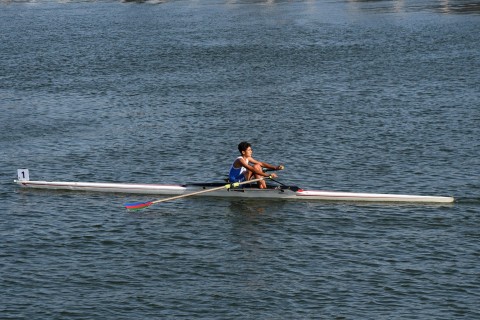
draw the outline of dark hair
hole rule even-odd
[[[250,146],[251,148],[251,144],[245,141],[241,142],[238,146],[238,149],[241,154],[243,152],[241,151],[246,151]]]

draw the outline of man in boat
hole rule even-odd
[[[270,177],[275,178],[278,176],[275,174],[268,174],[263,171],[263,168],[274,170],[283,170],[283,165],[274,166],[265,162],[255,160],[252,156],[253,150],[252,152],[251,144],[245,141],[238,144],[238,149],[242,155],[235,159],[230,169],[229,175],[229,179],[230,183],[251,180],[252,178],[259,179],[263,177]],[[263,180],[258,182],[259,188],[264,189],[266,188],[266,184],[265,180]]]

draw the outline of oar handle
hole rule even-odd
[[[283,170],[285,169],[284,165],[280,165],[279,164],[278,169],[263,168],[264,173],[265,172],[276,171]]]

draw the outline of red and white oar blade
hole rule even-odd
[[[131,210],[140,210],[145,208],[153,204],[153,202],[149,201],[147,202],[141,202],[125,203],[124,205],[126,209]]]

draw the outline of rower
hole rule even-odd
[[[281,165],[275,166],[261,161],[255,160],[252,156],[253,151],[250,143],[243,141],[237,146],[241,156],[237,157],[230,168],[229,175],[229,179],[230,183],[239,182],[250,180],[253,178],[258,179],[265,177],[269,177],[276,178],[277,176],[275,173],[271,174],[265,173],[262,169],[279,170],[283,170],[285,166]],[[266,188],[266,183],[264,179],[258,182],[259,188],[264,189]]]

